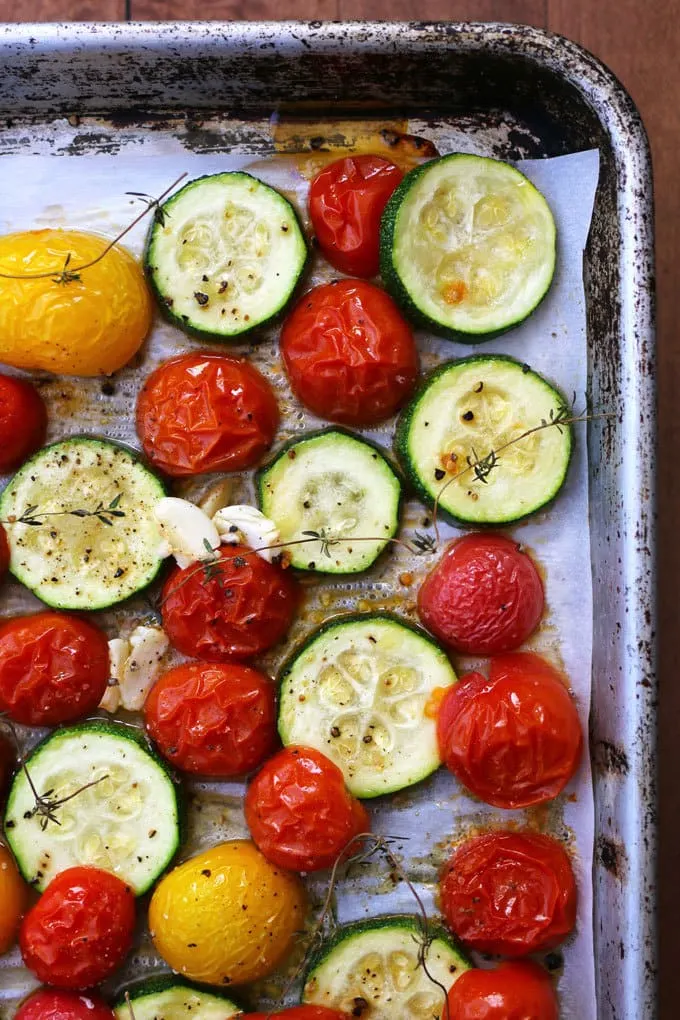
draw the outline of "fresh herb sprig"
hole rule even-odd
[[[154,218],[160,225],[164,225],[168,214],[162,207],[161,203],[181,182],[187,176],[186,172],[181,175],[160,195],[156,198],[141,193],[131,192],[125,193],[145,202],[145,207],[113,240],[109,242],[99,255],[84,264],[72,267],[71,262],[73,253],[68,252],[61,269],[38,273],[14,273],[0,272],[0,278],[7,279],[28,280],[51,279],[56,285],[67,285],[81,280],[81,274],[98,263],[143,219],[153,210]]]
[[[106,507],[101,501],[94,509],[77,508],[54,511],[41,511],[38,505],[31,505],[25,508],[20,516],[11,515],[5,520],[0,520],[0,524],[7,525],[21,524],[34,527],[44,526],[47,518],[70,516],[81,518],[96,518],[102,523],[113,527],[114,520],[127,516],[120,508],[122,493],[118,493]]]

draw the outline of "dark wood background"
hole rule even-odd
[[[680,512],[680,471],[675,466],[674,450],[680,441],[680,416],[671,411],[680,386],[680,339],[673,296],[680,257],[680,188],[675,178],[680,129],[680,0],[517,0],[22,0],[0,0],[0,21],[236,19],[298,18],[302,19],[489,20],[528,23],[566,35],[594,52],[619,76],[637,102],[651,139],[655,174],[658,297],[659,461],[659,607],[661,702],[660,723],[660,860],[659,883],[661,982],[659,1020],[676,1020],[680,1016],[676,972],[680,949],[680,777],[680,755],[676,750],[680,725],[680,685],[673,674],[680,661],[680,542],[675,542],[675,514]]]

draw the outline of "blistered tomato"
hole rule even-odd
[[[451,1020],[559,1020],[559,1005],[551,979],[541,967],[530,961],[503,962],[494,969],[472,969],[464,972],[450,989],[448,995],[448,1003]]]
[[[163,675],[154,686],[144,706],[144,713],[147,731],[162,753],[172,764],[185,771],[211,776],[228,777],[242,775],[255,769],[277,746],[276,718],[274,684],[256,670],[241,664],[190,663],[176,667]]]
[[[296,934],[303,928],[306,908],[304,890],[298,878],[274,867],[250,841],[237,840],[216,846],[178,866],[161,880],[156,887],[149,908],[149,926],[156,948],[170,967],[190,979],[223,988],[256,980],[269,974],[292,949]]]
[[[115,1014],[97,995],[45,989],[36,992],[23,1003],[16,1014],[15,1020],[115,1020]]]
[[[107,637],[95,625],[79,617],[59,612],[44,612],[38,614],[11,619],[0,626],[0,708],[15,721],[26,725],[51,726],[78,719],[95,710],[105,692],[110,671]]]
[[[442,912],[450,928],[469,948],[482,952],[517,957],[553,948],[563,941],[573,928],[576,917],[576,885],[570,861],[563,847],[551,837],[534,833],[495,831],[468,839],[456,849],[444,870],[440,887]]]
[[[7,274],[48,274],[42,279],[0,279],[0,362],[19,368],[44,370],[65,375],[93,376],[110,374],[125,365],[139,349],[149,331],[152,320],[152,302],[141,267],[124,248],[117,245],[104,254],[110,242],[99,235],[73,230],[46,229],[0,236],[0,271]],[[65,269],[71,274],[67,281],[58,282]],[[82,268],[97,258],[96,264]]]
[[[469,534],[452,542],[439,562],[427,576],[418,594],[418,614],[423,625],[454,650],[465,654],[490,655],[517,649],[534,631],[540,622],[544,608],[544,593],[542,581],[533,560],[516,542],[498,534]]]
[[[350,425],[370,425],[390,417],[411,395],[418,377],[419,363],[412,331],[390,297],[379,288],[371,284],[354,280],[346,280],[317,287],[302,297],[285,322],[281,332],[280,343],[284,365],[294,392],[305,406],[323,418]]]
[[[402,171],[388,160],[374,155],[363,155],[343,157],[327,166],[312,180],[309,196],[309,212],[316,238],[323,254],[334,267],[349,275],[367,277],[377,275],[379,267],[380,220],[386,204],[403,177]]]
[[[63,871],[53,879],[37,903],[25,916],[20,931],[20,946],[24,964],[44,983],[68,989],[83,989],[92,987],[108,977],[119,967],[131,946],[135,922],[135,901],[133,891],[116,876],[96,868],[75,867]]]
[[[575,705],[556,670],[538,655],[531,653],[511,653],[491,660],[488,679],[477,672],[468,674],[447,691],[439,709],[437,730],[441,756],[447,767],[478,797],[488,803],[501,808],[520,808],[550,800],[562,791],[577,770],[582,750],[582,731]]]
[[[15,942],[18,934],[20,922],[28,904],[28,887],[21,876],[12,855],[7,847],[0,845],[0,955],[8,951]]]
[[[341,769],[314,748],[291,746],[281,750],[262,767],[249,786],[245,801],[246,820],[254,841],[269,860],[281,867],[302,871],[313,871],[331,867],[354,837],[370,830],[369,817],[363,805],[348,792]]]
[[[141,391],[137,406],[137,430],[147,457],[158,468],[173,477],[220,471],[237,471],[254,466],[273,442],[279,422],[277,401],[271,386],[260,372],[244,360],[212,353],[196,353],[177,357],[163,364],[150,375]]]
[[[291,624],[299,602],[299,588],[290,573],[242,547],[222,546],[219,552],[219,564],[208,579],[195,565],[171,572],[163,590],[162,601],[163,626],[173,645],[184,654],[213,662],[248,659],[273,646],[285,636]]]
[[[0,473],[4,473],[15,469],[44,443],[47,423],[47,411],[41,396],[32,384],[25,380],[5,375],[0,375]]]

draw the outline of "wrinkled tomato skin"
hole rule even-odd
[[[527,640],[539,625],[544,609],[544,589],[540,575],[531,557],[515,542],[499,534],[470,534],[452,541],[439,562],[427,576],[418,593],[418,614],[423,625],[453,650],[463,654],[492,655],[514,650]]]
[[[42,983],[68,989],[86,989],[94,986],[108,977],[118,968],[131,947],[135,923],[135,899],[132,890],[114,875],[96,868],[74,867],[58,874],[25,917],[21,926],[19,942],[24,963]]]
[[[155,467],[172,477],[190,476],[209,472],[242,470],[254,466],[273,442],[280,421],[276,398],[270,384],[258,370],[244,360],[210,353],[180,355],[162,364],[148,377],[139,397],[137,407],[137,429],[145,454]]]
[[[107,638],[95,625],[79,617],[59,612],[44,612],[29,616],[17,617],[0,625],[0,709],[16,722],[27,725],[52,726],[76,720],[95,710],[105,692],[110,670]]]
[[[488,679],[478,673],[469,673],[446,692],[438,713],[437,730],[441,757],[447,767],[475,796],[494,806],[509,809],[526,807],[553,799],[561,792],[576,772],[582,754],[583,736],[577,710],[558,672],[535,653],[510,653],[492,659]]]
[[[448,995],[448,1005],[451,1020],[559,1020],[559,1004],[551,979],[543,969],[532,961],[514,961],[503,963],[491,970],[474,969],[464,972],[450,989]]]
[[[575,926],[577,897],[575,880],[569,858],[560,844],[550,837],[536,833],[496,831],[469,838],[457,848],[445,867],[440,884],[441,905],[444,916],[452,931],[472,950],[515,958],[553,948],[562,942]]]
[[[26,380],[6,375],[0,375],[0,474],[13,470],[21,465],[27,458],[41,447],[45,440],[47,421],[47,412],[43,399],[33,385]]]
[[[241,664],[188,663],[167,671],[155,684],[144,706],[144,713],[147,732],[167,760],[184,771],[214,777],[234,777],[251,772],[273,753],[277,745],[275,696],[273,683],[256,670]]]
[[[9,568],[10,558],[10,550],[6,532],[3,526],[0,524],[0,581]]]
[[[274,864],[284,869],[309,872],[330,868],[355,836],[370,831],[369,816],[361,803],[347,791],[341,769],[314,748],[291,746],[280,751],[266,763],[250,784],[245,799],[245,816],[253,839],[262,853]]]
[[[244,1014],[242,1020],[266,1020],[270,1017],[283,1017],[287,1020],[349,1020],[349,1014],[327,1007],[315,1005],[299,1005],[272,1014],[259,1012]]]
[[[403,177],[402,171],[392,163],[378,156],[364,154],[342,158],[326,166],[311,182],[309,197],[309,211],[316,239],[323,254],[335,268],[349,275],[368,278],[377,275],[379,267],[380,220],[386,204]]]
[[[175,648],[189,656],[212,662],[250,659],[278,643],[288,631],[300,601],[299,587],[290,573],[243,547],[222,546],[219,552],[219,575],[215,570],[209,579],[194,566],[173,571],[164,585],[162,600],[163,627]]]
[[[292,388],[299,400],[309,409],[323,418],[349,425],[371,425],[387,419],[395,413],[411,395],[417,380],[419,368],[418,354],[411,329],[390,297],[373,284],[352,280],[345,280],[318,286],[302,297],[285,322],[280,337],[282,358]]]
[[[36,992],[21,1005],[15,1016],[15,1020],[115,1020],[115,1014],[99,997],[86,993],[81,994],[70,992],[44,989]]]

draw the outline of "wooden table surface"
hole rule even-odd
[[[662,680],[660,723],[660,948],[661,970],[660,1020],[676,1020],[680,1014],[675,970],[680,953],[680,873],[676,841],[680,841],[680,757],[675,752],[680,726],[680,682],[676,689],[672,675],[680,659],[680,600],[677,581],[680,570],[680,542],[674,542],[675,511],[680,511],[680,476],[671,465],[676,443],[680,443],[680,416],[673,418],[672,405],[680,385],[680,341],[672,302],[680,259],[680,189],[676,175],[677,146],[680,139],[680,75],[677,58],[680,42],[680,0],[661,0],[647,4],[634,0],[23,0],[0,0],[0,21],[41,21],[311,18],[317,19],[492,20],[528,23],[566,35],[596,53],[619,77],[636,100],[651,139],[655,174],[658,297],[659,463],[666,466],[659,473],[659,574],[660,676]]]

